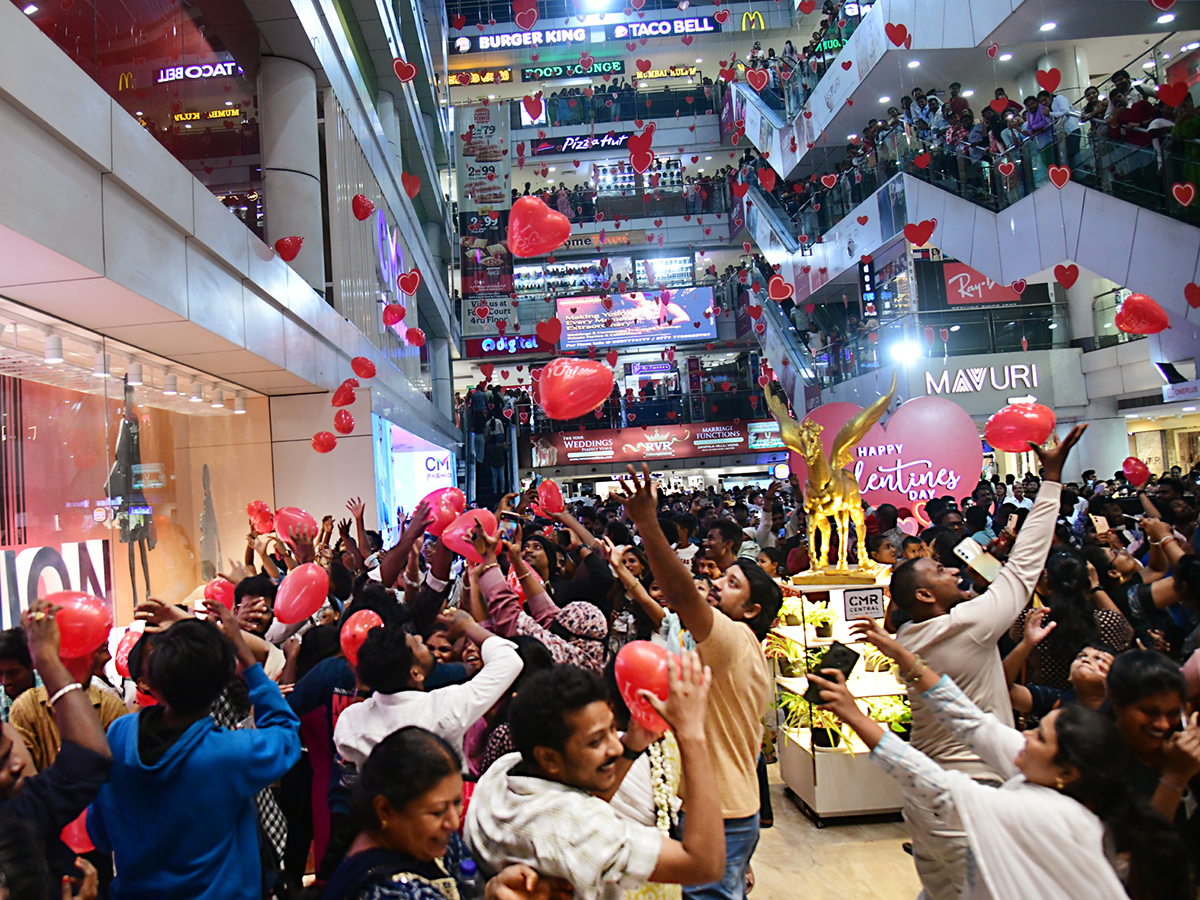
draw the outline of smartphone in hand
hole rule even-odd
[[[858,652],[835,640],[829,647],[819,663],[813,668],[812,672],[820,677],[822,669],[836,669],[842,672],[847,679],[861,656]],[[808,702],[817,705],[824,702],[820,695],[820,688],[811,682],[803,698]]]
[[[954,554],[965,563],[967,567],[977,574],[989,584],[995,581],[999,574],[1002,567],[1000,561],[982,548],[979,543],[971,537],[967,537],[954,547]]]

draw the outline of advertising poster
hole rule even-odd
[[[514,288],[512,257],[505,243],[509,210],[486,213],[460,213],[461,273],[461,291],[465,304],[472,308],[480,300],[504,298],[505,303]]]
[[[778,425],[773,420],[752,422],[673,425],[573,432],[554,432],[522,438],[523,450],[528,447],[528,457],[533,468],[602,463],[616,463],[697,458],[741,453],[757,449],[764,451],[782,449],[782,442],[778,440]],[[751,446],[752,433],[754,442],[763,446]],[[770,426],[775,428],[772,441]]]
[[[511,209],[510,181],[511,165],[508,150],[509,126],[509,114],[507,102],[497,102],[486,106],[480,105],[459,107],[456,111],[457,133],[456,140],[460,214]]]
[[[664,344],[717,338],[715,319],[712,309],[713,293],[711,287],[612,294],[607,297],[589,296],[558,299],[557,316],[564,324],[559,347],[563,350],[586,349],[590,346],[610,346]]]

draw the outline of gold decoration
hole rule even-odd
[[[782,439],[786,446],[803,457],[807,465],[807,474],[804,490],[804,506],[810,534],[820,536],[820,557],[812,557],[811,570],[798,576],[810,583],[874,583],[881,567],[870,561],[866,548],[866,528],[859,485],[855,476],[849,468],[853,461],[853,450],[888,409],[896,391],[896,379],[894,374],[888,393],[844,423],[835,439],[830,457],[826,457],[821,441],[823,427],[814,421],[797,422],[787,411],[786,403],[772,393],[769,384],[765,391],[767,406],[780,425]],[[847,564],[851,522],[856,532],[858,565],[852,568]],[[829,554],[833,527],[839,535],[838,559],[836,565],[829,565]]]

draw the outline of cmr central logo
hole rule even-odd
[[[931,372],[925,372],[926,394],[931,395],[949,393],[966,393],[982,391],[987,385],[996,390],[1015,390],[1019,382],[1029,391],[1039,386],[1037,365],[1014,364],[1001,367],[985,367],[958,369],[951,383],[950,369],[944,370],[938,378]]]

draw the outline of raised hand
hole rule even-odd
[[[1063,467],[1070,451],[1080,439],[1087,428],[1087,424],[1075,425],[1065,438],[1053,448],[1045,449],[1031,442],[1027,442],[1031,450],[1037,455],[1044,470],[1044,481],[1061,482]]]
[[[346,507],[350,512],[355,520],[359,520],[363,517],[365,510],[365,504],[358,496],[347,501]]]
[[[1023,640],[1027,643],[1033,645],[1040,644],[1055,628],[1057,623],[1053,621],[1045,622],[1051,610],[1047,607],[1041,607],[1030,611],[1025,620],[1023,631]]]
[[[643,689],[639,693],[671,727],[679,739],[703,739],[708,696],[712,678],[711,670],[701,662],[699,654],[694,651],[687,651],[678,657],[670,656],[668,660],[669,678],[669,694],[665,702],[649,691]]]
[[[641,481],[632,463],[626,467],[631,479],[621,482],[622,495],[621,500],[630,518],[636,521],[645,521],[649,519],[657,519],[658,503],[657,487],[653,482],[648,465],[643,463]]]

